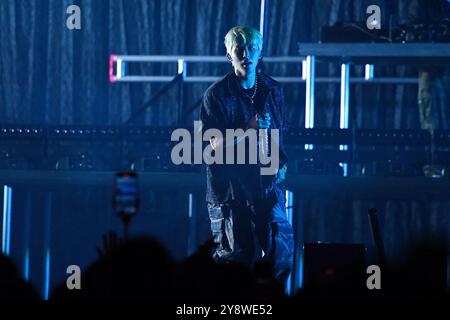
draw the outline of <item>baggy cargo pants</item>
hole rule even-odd
[[[252,269],[255,262],[261,258],[261,248],[264,254],[262,261],[270,262],[274,272],[274,276],[280,281],[286,280],[292,268],[294,244],[293,237],[293,230],[286,218],[285,197],[283,188],[277,184],[273,184],[274,201],[254,206],[248,206],[242,203],[208,204],[208,211],[211,224],[211,229],[216,247],[212,257],[218,262],[231,262],[240,263]]]

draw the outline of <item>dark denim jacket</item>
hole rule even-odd
[[[225,137],[225,129],[245,129],[256,113],[269,112],[271,117],[271,124],[270,129],[279,129],[280,136],[279,151],[280,168],[288,161],[283,141],[284,132],[286,128],[283,109],[284,100],[281,86],[273,78],[261,73],[257,73],[258,83],[255,105],[251,104],[249,98],[243,93],[243,89],[239,84],[234,72],[230,72],[225,77],[211,85],[204,94],[201,106],[200,117],[204,131],[211,128],[220,129]],[[229,164],[213,164],[207,166],[207,190],[206,201],[212,203],[224,203],[234,200],[245,201],[250,204],[260,200],[265,188],[273,183],[274,176],[260,176],[260,164],[255,165]]]

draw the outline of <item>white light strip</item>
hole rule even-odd
[[[116,80],[122,78],[122,59],[117,59],[116,62],[116,68],[117,72],[116,76]]]
[[[12,203],[11,205],[12,195],[12,188],[6,185],[5,184],[4,188],[3,194],[4,192],[3,203],[3,217],[2,240],[2,253],[5,255],[9,255],[10,251],[11,228],[11,209]]]
[[[196,226],[195,211],[194,194],[192,193],[188,193],[188,231],[187,252],[188,256],[192,254],[196,251],[196,233],[197,235]]]
[[[306,80],[307,76],[307,64],[306,60],[302,60],[302,73],[301,78],[302,80]]]
[[[293,227],[293,192],[287,190],[285,191],[285,195],[286,203],[285,201],[286,215],[287,220]],[[291,272],[287,280],[285,285],[286,289],[286,293],[288,296],[292,295],[292,272]]]
[[[340,109],[340,129],[348,129],[349,123],[349,87],[350,83],[349,78],[349,72],[350,66],[347,62],[347,64],[341,64],[341,86]],[[340,163],[343,169],[343,176],[347,176],[348,163]],[[339,150],[347,150],[348,146],[346,145],[341,145]]]
[[[305,113],[305,128],[314,128],[314,105],[315,99],[314,95],[315,89],[315,56],[307,56],[306,61],[305,67],[306,73],[306,90]],[[305,150],[312,150],[314,145],[310,144],[304,146]]]
[[[375,78],[369,82],[364,78],[360,77],[350,79],[350,83],[374,84],[377,83],[387,83],[400,84],[415,85],[419,84],[417,78],[397,78],[393,77],[387,78],[380,78],[382,77]],[[121,79],[113,79],[114,81],[121,82],[169,82],[173,80],[173,76],[149,76],[127,75],[123,75]],[[221,79],[223,77],[215,76],[186,76],[184,80],[187,82],[213,82]],[[283,83],[302,83],[307,81],[298,77],[272,77],[277,81]],[[341,79],[340,77],[324,78],[320,77],[316,77],[315,80],[316,83],[340,83]]]
[[[261,0],[260,11],[260,30],[261,35],[264,35],[264,31],[265,17],[265,10],[266,2],[265,0]]]
[[[193,214],[193,194],[191,193],[190,192],[188,196],[189,200],[188,213],[189,218],[192,218]]]
[[[225,56],[185,56],[187,55],[179,56],[153,55],[113,55],[114,61],[120,60],[128,62],[177,62],[180,58],[187,62],[218,62],[229,63]],[[269,63],[285,62],[286,63],[301,63],[305,58],[294,56],[273,56],[271,57],[264,57],[264,62]]]
[[[308,56],[306,59],[306,91],[305,114],[305,128],[314,128],[314,92],[315,70],[315,56]]]
[[[186,64],[185,60],[181,59],[179,59],[178,62],[178,74],[182,74],[183,78],[187,77],[186,76]]]
[[[285,193],[286,203],[285,201],[286,213],[286,217],[288,221],[292,226],[293,224],[293,192],[286,190]]]
[[[349,64],[342,64],[341,67],[341,81],[340,104],[340,129],[344,129],[348,128],[349,103]]]
[[[372,80],[374,76],[373,74],[374,72],[374,65],[370,64],[366,64],[365,67],[365,80]]]

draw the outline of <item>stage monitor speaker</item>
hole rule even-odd
[[[366,246],[362,244],[321,243],[305,243],[303,248],[304,250],[304,261],[303,288],[306,290],[322,292],[340,290],[338,291],[357,290],[365,288],[366,284],[365,268],[366,250]]]

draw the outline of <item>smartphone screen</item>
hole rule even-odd
[[[139,205],[138,175],[134,172],[120,172],[115,174],[115,183],[114,198],[113,203],[116,214],[121,215],[133,215],[137,212]]]

